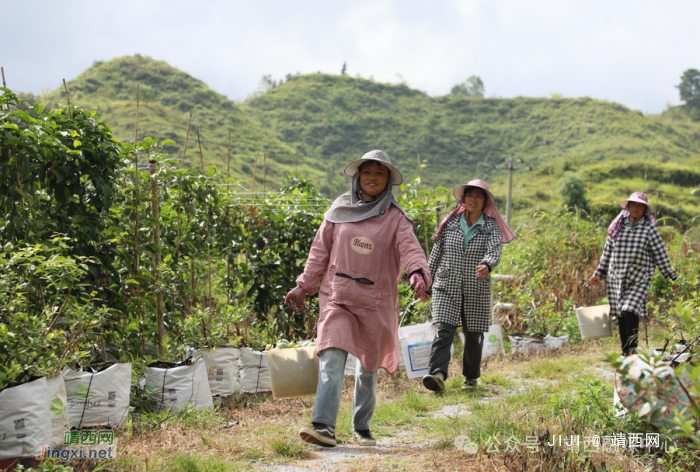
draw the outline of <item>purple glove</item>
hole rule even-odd
[[[414,291],[415,298],[420,298],[425,294],[426,286],[425,282],[420,272],[416,272],[411,275],[410,280],[410,284]]]

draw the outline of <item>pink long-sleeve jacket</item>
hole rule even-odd
[[[326,220],[321,224],[311,248],[303,274],[297,278],[297,284],[308,294],[314,294],[319,290],[320,313],[318,324],[317,354],[328,348],[339,348],[356,356],[366,370],[374,372],[382,367],[392,374],[398,368],[398,325],[399,305],[397,284],[400,278],[402,266],[408,275],[415,271],[422,271],[427,286],[431,286],[431,279],[425,255],[414,233],[412,225],[398,208],[391,206],[382,216],[353,223],[332,223]],[[374,284],[361,283],[354,279],[366,279]],[[343,277],[336,274],[344,274],[352,278]],[[319,289],[317,284],[323,279]]]

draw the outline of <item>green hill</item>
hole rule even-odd
[[[335,170],[367,149],[378,147],[386,150],[410,176],[416,173],[417,154],[430,163],[424,176],[427,184],[451,187],[477,177],[496,183],[496,195],[505,196],[505,171],[493,168],[506,157],[520,158],[532,167],[533,171],[516,173],[514,179],[515,209],[528,210],[541,206],[552,208],[547,203],[556,198],[556,181],[564,171],[575,170],[590,180],[591,200],[610,203],[638,189],[652,193],[659,192],[660,206],[666,213],[682,218],[698,215],[698,198],[689,194],[690,189],[700,184],[700,124],[656,116],[646,116],[617,104],[588,98],[569,99],[543,98],[488,99],[453,97],[431,97],[405,86],[381,84],[367,80],[347,77],[314,74],[296,78],[247,102],[252,114],[262,123],[276,130],[279,137],[289,143],[304,143]],[[344,184],[336,177],[333,182],[339,191]]]
[[[514,179],[514,219],[523,221],[535,208],[556,208],[558,180],[565,171],[577,171],[589,184],[591,202],[610,204],[636,190],[646,191],[663,214],[687,221],[700,213],[700,199],[689,192],[700,183],[700,125],[675,112],[651,117],[614,103],[588,98],[540,98],[484,99],[447,96],[434,98],[404,85],[384,84],[365,79],[321,74],[288,76],[286,82],[239,105],[215,92],[200,81],[164,63],[136,55],[96,64],[68,84],[74,104],[96,110],[113,128],[117,139],[134,139],[136,85],[140,83],[141,95],[139,135],[173,139],[178,144],[167,151],[181,157],[190,106],[195,106],[193,123],[201,127],[205,164],[227,165],[228,129],[232,129],[232,174],[243,182],[250,182],[256,151],[262,168],[262,152],[268,152],[268,182],[278,183],[284,171],[296,169],[320,181],[324,193],[338,195],[348,187],[342,173],[344,164],[371,149],[380,148],[386,151],[408,178],[417,174],[417,154],[429,164],[423,175],[427,185],[450,187],[479,176],[492,184],[498,197],[505,197],[506,171],[493,167],[508,156],[524,160],[533,170],[516,172]],[[200,163],[194,128],[186,154],[192,166]],[[61,88],[48,97],[53,104],[63,103]]]
[[[97,111],[99,116],[109,123],[116,138],[127,141],[135,138],[137,84],[139,88],[139,137],[149,136],[159,140],[172,139],[176,144],[165,148],[174,158],[182,158],[190,110],[194,107],[185,165],[200,167],[200,159],[196,127],[199,126],[205,165],[215,165],[225,169],[228,163],[228,134],[231,129],[231,174],[245,184],[252,183],[253,165],[258,154],[258,182],[262,183],[263,153],[267,152],[267,178],[274,183],[280,183],[285,171],[297,168],[301,171],[314,169],[312,159],[279,139],[268,129],[255,120],[245,108],[209,88],[202,82],[162,62],[137,55],[96,63],[68,84],[71,101],[76,106]],[[65,105],[65,92],[61,87],[44,98],[48,106]]]

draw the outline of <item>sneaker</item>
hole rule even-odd
[[[463,390],[470,390],[474,391],[478,389],[478,379],[466,379],[464,384],[462,387]]]
[[[372,436],[369,430],[354,430],[353,439],[358,445],[363,446],[376,446],[376,440]]]
[[[334,432],[334,427],[318,423],[312,423],[313,427],[311,428],[304,428],[300,429],[299,433],[302,439],[306,442],[325,447],[335,447],[337,444]]]
[[[423,385],[429,390],[436,392],[440,392],[445,390],[444,382],[439,376],[435,375],[430,375],[430,374],[423,377]]]

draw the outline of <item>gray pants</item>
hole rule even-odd
[[[451,357],[451,348],[457,327],[447,323],[434,323],[437,331],[436,336],[432,344],[429,365],[429,373],[432,375],[442,372],[446,380]],[[479,379],[480,375],[480,366],[482,357],[484,333],[480,332],[472,332],[464,331],[465,341],[464,346],[463,367],[462,372],[467,380]]]
[[[328,348],[320,352],[319,369],[319,377],[313,414],[311,422],[335,426],[339,409],[342,392],[347,352],[336,348]],[[376,392],[377,372],[368,372],[358,360],[355,375],[355,386],[353,400],[353,429],[358,430],[369,430],[370,422],[376,405]]]

